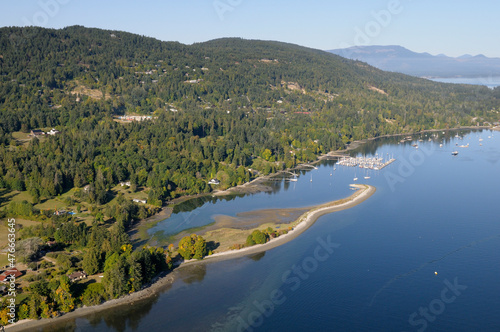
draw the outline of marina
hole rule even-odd
[[[343,157],[339,160],[338,164],[344,166],[352,167],[356,167],[375,170],[380,170],[397,160],[392,157],[388,160],[383,160],[385,159],[377,155],[374,157]]]

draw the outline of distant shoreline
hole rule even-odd
[[[14,332],[31,330],[55,323],[67,321],[83,316],[116,307],[134,303],[159,294],[160,290],[166,286],[173,284],[176,272],[183,268],[196,265],[232,259],[258,253],[272,249],[282,245],[296,238],[316,222],[323,215],[351,208],[363,202],[375,193],[376,188],[369,185],[356,184],[351,186],[359,189],[350,196],[344,199],[334,201],[324,204],[311,207],[308,211],[303,214],[292,224],[295,225],[292,231],[271,240],[267,243],[237,250],[229,250],[206,257],[202,260],[191,260],[182,263],[170,273],[161,275],[148,287],[137,292],[124,296],[120,298],[107,301],[99,305],[79,308],[73,311],[56,318],[36,320],[26,320],[20,321],[12,325],[6,325],[6,330]]]

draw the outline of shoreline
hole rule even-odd
[[[180,270],[186,267],[232,259],[243,257],[272,249],[289,242],[296,238],[314,224],[323,215],[351,208],[358,205],[366,200],[376,192],[376,188],[370,185],[355,184],[351,186],[359,189],[349,197],[320,205],[310,207],[310,209],[301,215],[297,220],[293,222],[293,229],[288,233],[275,238],[264,244],[260,244],[250,247],[237,250],[230,250],[207,256],[202,260],[191,260],[182,263],[169,273],[163,273],[153,280],[151,284],[145,288],[137,292],[115,299],[107,301],[99,305],[88,307],[82,307],[56,318],[47,318],[39,320],[26,320],[20,321],[14,324],[5,326],[5,329],[12,332],[19,331],[33,330],[57,322],[62,322],[67,321],[90,314],[125,305],[131,305],[134,303],[160,294],[161,289],[169,285],[172,285],[175,280],[175,274]]]
[[[205,193],[180,197],[170,201],[168,205],[162,207],[159,213],[144,220],[136,222],[128,233],[130,237],[134,236],[134,240],[140,241],[145,239],[137,238],[144,229],[148,224],[152,227],[157,223],[169,218],[173,204],[181,203],[191,199],[211,195],[216,197],[234,194],[251,194],[269,191],[273,189],[262,183],[283,172],[300,169],[299,164],[294,167],[278,172],[260,176],[246,183],[222,190],[217,189],[210,193]],[[495,130],[500,131],[500,127],[482,126],[465,126],[461,127],[436,129],[430,129],[414,132],[395,134],[391,134],[352,141],[345,149],[330,151],[324,154],[317,156],[317,159],[307,164],[315,165],[326,159],[335,158],[339,158],[343,156],[348,152],[356,149],[367,142],[379,139],[411,135],[416,135],[431,132],[466,130]],[[161,215],[169,215],[165,217],[158,217]]]

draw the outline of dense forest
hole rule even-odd
[[[190,45],[163,41],[119,31],[110,31],[74,26],[59,30],[35,28],[0,28],[0,207],[0,217],[13,216],[38,222],[19,231],[18,236],[32,251],[24,254],[23,261],[37,271],[23,292],[30,295],[17,303],[20,318],[51,317],[81,305],[92,305],[140,289],[159,273],[171,268],[174,249],[139,246],[133,251],[127,234],[132,222],[155,214],[161,206],[178,197],[209,192],[247,182],[252,178],[316,159],[319,154],[343,148],[353,140],[432,129],[482,124],[499,120],[500,90],[476,86],[442,84],[400,74],[384,72],[362,63],[321,51],[284,43],[236,39],[222,39]],[[201,258],[208,253],[204,239],[194,236],[183,241],[178,252],[184,258]],[[78,270],[103,274],[103,281],[82,287],[68,281],[67,274]],[[42,209],[40,204],[51,200],[75,209],[77,216],[86,209],[91,219],[55,215],[58,209]],[[126,193],[133,194],[140,189],[147,197],[147,204],[133,202]],[[28,136],[32,130],[48,131],[53,128],[59,132],[54,135]],[[30,199],[15,202],[11,193],[23,194]],[[257,234],[247,240],[251,245],[263,240]],[[4,322],[4,303],[0,303],[0,320]],[[37,264],[44,252],[52,257]],[[213,177],[221,181],[219,185],[208,184]],[[113,189],[124,183],[126,189],[119,192]],[[57,242],[60,248],[48,247],[52,242]]]

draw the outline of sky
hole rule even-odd
[[[500,29],[500,1],[490,0],[465,1],[461,0],[314,0],[307,1],[289,0],[148,0],[25,0],[19,1],[1,0],[0,26],[26,26],[33,25],[51,28],[61,28],[74,25],[132,32],[166,41],[177,41],[187,44],[225,37],[239,37],[249,39],[276,40],[324,50],[364,45],[400,45],[413,51],[452,56],[483,54],[490,57],[500,57],[499,33]]]

